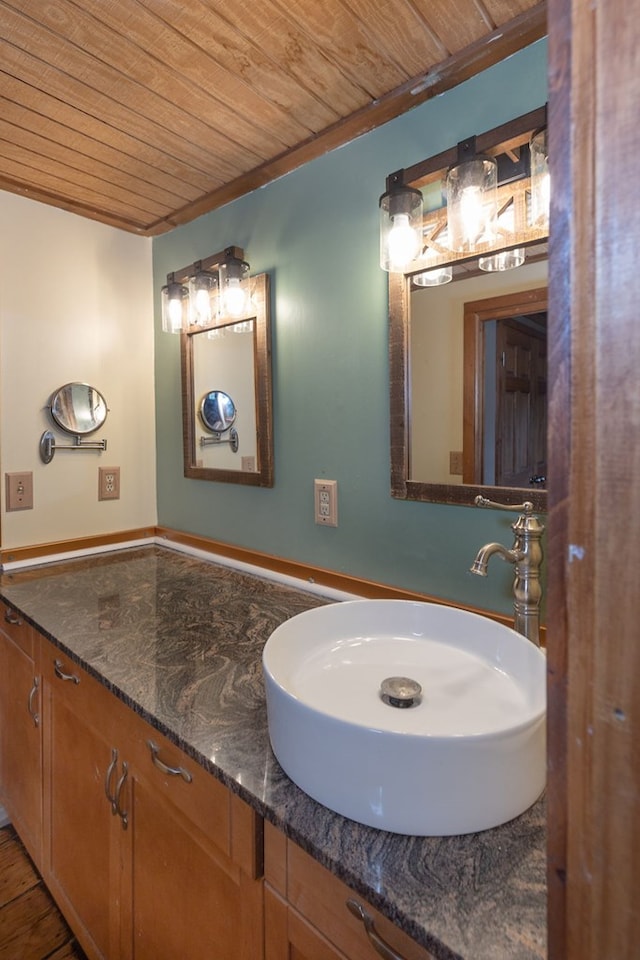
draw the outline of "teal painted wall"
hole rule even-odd
[[[478,547],[494,538],[511,545],[510,515],[474,508],[396,501],[390,497],[387,277],[378,266],[378,197],[384,190],[386,174],[444,150],[472,133],[479,133],[541,105],[546,99],[546,41],[541,41],[464,84],[239,200],[153,241],[156,330],[158,513],[160,524],[334,570],[497,611],[511,612],[511,568],[495,561],[486,581],[466,573]],[[272,289],[275,467],[275,486],[270,490],[183,478],[179,338],[160,333],[159,292],[168,272],[232,244],[243,246],[253,273],[270,272]],[[323,528],[313,521],[313,479],[318,477],[338,480],[339,527]]]

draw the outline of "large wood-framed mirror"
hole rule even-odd
[[[261,274],[251,278],[251,308],[246,315],[221,320],[209,326],[193,326],[181,334],[184,476],[191,478],[269,487],[273,485],[273,454],[270,289],[268,274]]]
[[[438,287],[417,286],[412,279],[421,267],[415,261],[405,273],[389,273],[391,461],[391,493],[395,498],[472,505],[479,494],[499,503],[510,504],[531,500],[536,510],[546,511],[546,390],[547,236],[539,232],[517,238],[526,255],[524,265],[508,271],[482,272],[478,265],[478,255],[447,258],[443,252],[436,266],[451,265],[454,281]],[[533,132],[546,124],[546,108],[542,108],[477,137],[477,151],[500,157],[505,155],[518,161]],[[455,148],[401,171],[404,184],[421,189],[427,198],[437,188],[456,157]],[[535,364],[533,369],[509,368],[510,362],[524,363],[523,357]],[[425,215],[425,233],[434,217],[432,211]],[[517,187],[526,203],[526,183]]]

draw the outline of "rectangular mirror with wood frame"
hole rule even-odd
[[[208,326],[192,326],[181,334],[181,348],[184,475],[190,478],[268,487],[273,486],[273,452],[270,287],[268,274],[261,274],[251,278],[251,307],[246,315],[222,319]]]
[[[405,273],[389,272],[391,493],[394,498],[471,505],[479,494],[499,503],[514,504],[529,500],[539,512],[547,509],[546,415],[547,233],[532,229],[525,235],[519,235],[517,246],[525,249],[525,264],[511,270],[485,272],[479,269],[478,254],[452,255],[450,260],[440,251],[437,266],[451,265],[454,281],[434,288],[413,283],[421,265],[415,260]],[[527,150],[532,134],[547,123],[545,106],[477,137],[477,151],[516,163]],[[427,198],[437,195],[448,167],[456,161],[456,147],[402,171],[404,184],[421,189]],[[424,215],[425,242],[435,235],[433,224],[446,219],[446,207]],[[526,176],[513,186],[508,181],[500,190],[517,192],[520,203],[528,203],[528,180]],[[501,247],[498,242],[491,252],[512,249],[512,242]]]

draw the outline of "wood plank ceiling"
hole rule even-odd
[[[235,4],[221,0],[0,0],[0,187],[144,235],[160,234],[255,188],[407,110],[543,36],[546,31],[546,0],[239,0]]]

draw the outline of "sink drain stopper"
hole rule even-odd
[[[422,689],[421,685],[416,681],[410,678],[404,677],[390,677],[383,680],[380,687],[380,694],[383,701],[389,705],[396,708],[409,708],[415,706],[420,702]]]

